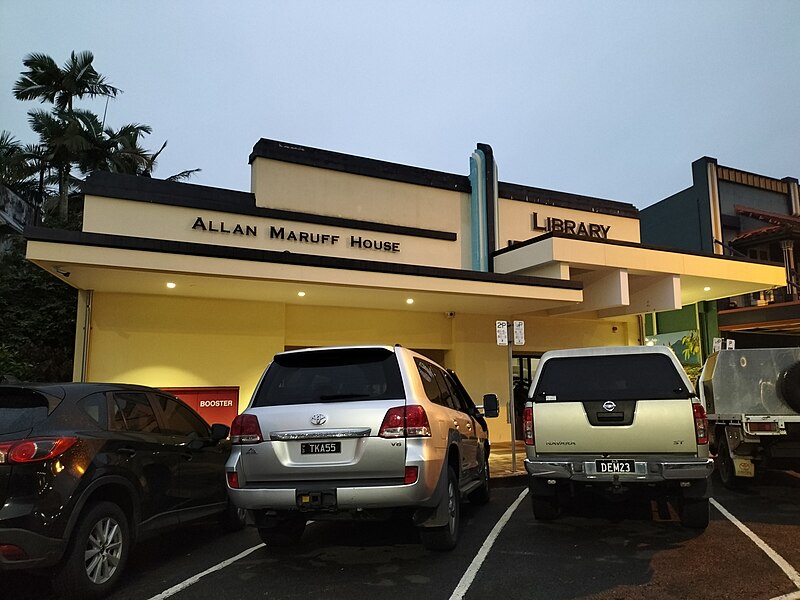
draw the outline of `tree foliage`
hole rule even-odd
[[[81,214],[80,178],[96,171],[106,171],[151,177],[166,142],[154,153],[143,147],[144,138],[153,132],[147,124],[131,123],[116,127],[109,126],[93,112],[76,106],[76,102],[85,98],[114,98],[122,92],[94,69],[92,52],[73,52],[61,68],[49,55],[30,53],[23,61],[24,70],[13,86],[14,97],[22,101],[38,101],[50,108],[34,108],[28,112],[30,128],[39,141],[34,144],[23,144],[10,132],[0,130],[0,183],[36,208],[36,224],[80,230]],[[0,376],[32,381],[72,380],[72,357],[74,349],[77,291],[25,259],[25,241],[18,234],[0,233]],[[171,180],[187,179],[200,169],[190,169],[173,176]]]
[[[72,379],[72,372],[76,317],[77,291],[24,258],[24,241],[19,235],[7,235],[4,240],[7,251],[0,253],[0,342],[0,375],[28,381],[68,381]]]
[[[38,136],[38,144],[23,147],[9,132],[0,132],[0,182],[38,208],[44,221],[57,209],[60,222],[69,220],[69,203],[72,196],[78,193],[81,177],[96,171],[108,171],[150,177],[156,167],[158,157],[167,145],[165,141],[157,152],[148,151],[143,145],[144,138],[152,133],[150,126],[137,123],[126,124],[116,128],[107,125],[93,112],[74,106],[77,99],[101,97],[112,99],[122,92],[94,69],[92,52],[85,51],[79,53],[73,52],[62,68],[50,57],[36,52],[29,55],[22,61],[27,70],[23,71],[13,87],[14,96],[21,101],[37,101],[51,106],[48,110],[32,109],[28,113],[31,130]],[[186,179],[200,169],[190,169],[169,178],[173,180]]]

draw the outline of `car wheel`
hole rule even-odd
[[[707,528],[710,518],[709,499],[692,499],[683,499],[681,509],[681,522],[684,527],[703,530]]]
[[[488,503],[490,500],[490,476],[488,456],[487,457],[484,453],[483,466],[480,470],[479,477],[481,484],[478,488],[471,492],[468,497],[471,503],[478,505],[482,505]]]
[[[722,483],[726,488],[734,490],[740,489],[744,487],[745,483],[742,478],[736,476],[734,464],[730,454],[726,433],[723,428],[717,438],[718,440],[717,445],[716,468]]]
[[[116,583],[123,571],[128,557],[131,541],[128,520],[120,507],[110,502],[99,502],[88,507],[76,526],[64,560],[53,577],[60,597],[69,599],[76,598],[98,598],[105,595]]]
[[[446,497],[441,500],[447,503],[448,515],[448,523],[440,527],[420,527],[419,531],[421,540],[426,549],[437,551],[446,551],[451,550],[456,546],[459,534],[460,518],[460,500],[458,482],[455,472],[451,466],[447,468],[447,490]]]
[[[559,513],[559,507],[557,498],[553,497],[531,496],[531,501],[533,513],[536,520],[548,521],[556,519]]]
[[[227,502],[225,510],[220,514],[220,522],[225,529],[232,532],[239,531],[244,527],[246,520],[246,510],[238,507],[229,500]]]
[[[267,527],[259,527],[258,532],[261,539],[268,547],[286,547],[294,545],[298,543],[304,532],[306,525],[306,518],[301,515],[292,515],[277,519],[273,524]]]

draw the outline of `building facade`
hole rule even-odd
[[[681,314],[656,314],[650,334],[668,336],[671,328],[686,328],[694,323],[701,330],[705,355],[711,350],[713,338],[729,340],[739,348],[800,346],[800,281],[797,267],[800,262],[800,198],[797,178],[776,179],[720,165],[715,158],[703,157],[692,164],[693,183],[691,187],[642,210],[640,214],[643,243],[683,250],[729,256],[783,266],[785,280],[775,287],[747,294],[739,294],[684,309]]]
[[[261,139],[251,153],[251,193],[113,174],[93,174],[85,185],[83,226],[81,232],[27,228],[27,258],[79,290],[74,379],[130,382],[178,390],[201,408],[236,411],[244,407],[273,354],[288,349],[325,345],[402,344],[455,370],[475,400],[492,391],[508,401],[503,411],[509,424],[493,426],[492,440],[510,440],[513,375],[527,377],[535,357],[552,348],[644,344],[643,314],[773,287],[783,280],[783,268],[730,257],[656,249],[640,244],[639,212],[632,205],[498,181],[492,149],[480,143],[469,159],[469,175],[451,174],[270,140]],[[497,342],[497,321],[522,321],[526,331],[524,345],[513,346],[513,355]]]

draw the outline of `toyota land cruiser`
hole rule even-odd
[[[231,435],[234,449],[227,465],[229,492],[234,503],[248,511],[248,518],[268,546],[292,544],[301,536],[308,520],[347,518],[382,519],[401,511],[409,511],[427,549],[450,550],[457,544],[462,496],[477,504],[489,501],[489,440],[484,416],[496,417],[499,412],[495,395],[484,396],[484,414],[476,407],[454,373],[443,368],[419,354],[398,346],[370,346],[311,349],[285,352],[275,356],[258,385],[247,409],[233,421]]]

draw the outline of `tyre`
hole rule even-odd
[[[58,568],[54,576],[54,582],[61,598],[70,599],[98,598],[107,594],[114,586],[123,572],[131,546],[130,530],[127,517],[119,506],[110,502],[100,502],[87,507],[78,522],[71,538],[64,561]]]
[[[447,474],[448,479],[446,497],[441,500],[447,503],[448,513],[448,523],[440,527],[420,527],[419,532],[422,543],[428,550],[439,551],[446,551],[451,550],[456,546],[459,534],[460,518],[460,502],[458,482],[455,472],[452,467],[448,467]]]
[[[557,498],[553,497],[531,496],[531,501],[533,513],[536,520],[549,521],[556,519],[559,513],[559,507]]]
[[[220,514],[220,522],[224,529],[232,532],[239,531],[244,527],[246,519],[246,510],[238,507],[232,503],[229,498],[224,512]]]
[[[707,528],[710,518],[709,499],[683,499],[681,509],[681,522],[684,527],[703,530]]]
[[[722,483],[726,488],[734,490],[741,489],[746,485],[743,479],[735,475],[735,467],[730,454],[727,436],[723,428],[717,436],[717,445],[716,468]]]
[[[782,399],[796,412],[800,413],[800,363],[796,363],[784,371],[779,377],[777,383],[777,388]]]
[[[481,483],[480,487],[471,492],[468,497],[470,502],[477,505],[482,505],[488,503],[490,500],[490,476],[488,456],[484,454],[483,467],[480,471],[479,476]]]
[[[272,526],[258,528],[258,532],[261,539],[268,547],[287,547],[295,545],[299,542],[304,532],[306,525],[306,518],[301,515],[290,515],[277,519]]]

